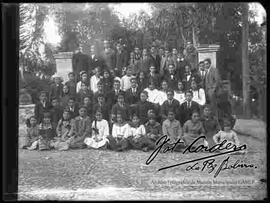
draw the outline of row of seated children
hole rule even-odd
[[[226,119],[222,131],[217,120],[212,116],[210,107],[206,105],[203,110],[203,115],[200,117],[199,111],[193,111],[190,119],[186,121],[182,128],[179,121],[175,119],[175,113],[173,109],[168,110],[167,117],[161,124],[157,122],[155,113],[150,111],[146,123],[142,123],[139,115],[133,113],[131,121],[126,121],[121,112],[117,112],[116,116],[116,120],[113,124],[111,133],[110,134],[108,121],[103,118],[102,110],[98,109],[95,112],[95,119],[91,122],[90,116],[87,116],[87,110],[85,106],[79,107],[79,115],[72,119],[69,109],[64,109],[62,116],[57,125],[55,131],[51,120],[50,112],[45,112],[41,123],[39,125],[35,116],[30,117],[27,124],[27,132],[26,141],[23,147],[30,150],[47,150],[51,149],[64,150],[80,148],[81,149],[86,147],[94,149],[108,149],[116,151],[124,151],[130,149],[134,149],[146,151],[154,149],[156,141],[163,135],[167,135],[173,142],[180,138],[184,143],[184,147],[193,142],[198,136],[205,135],[206,139],[196,144],[202,144],[210,147],[215,144],[226,140],[238,146],[239,142],[236,134],[232,129],[230,121]]]

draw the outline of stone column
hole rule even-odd
[[[63,79],[64,84],[68,79],[68,73],[73,71],[72,64],[72,58],[73,52],[61,52],[57,54],[54,54],[54,57],[56,61],[56,70],[57,74],[59,74]]]
[[[205,60],[206,58],[210,58],[211,60],[212,65],[215,69],[217,66],[217,52],[219,51],[220,45],[215,44],[212,44],[208,45],[200,45],[197,47],[198,55],[198,62]]]

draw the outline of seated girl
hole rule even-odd
[[[109,126],[107,120],[104,120],[103,117],[101,109],[97,109],[96,113],[95,114],[95,119],[92,123],[92,133],[91,137],[89,137],[85,138],[84,142],[87,146],[89,148],[98,149],[98,148],[102,149],[106,149],[109,141],[107,138],[109,135]]]
[[[29,119],[28,118],[26,122],[27,128],[27,135],[26,133],[25,141],[22,147],[24,149],[30,149],[31,146],[34,142],[35,144],[33,145],[36,145],[39,138],[39,128],[37,124],[37,120],[35,116],[31,116]]]
[[[203,88],[199,88],[195,80],[192,80],[191,83],[191,89],[193,93],[193,97],[192,100],[196,102],[201,106],[205,105],[206,101],[205,92]]]
[[[130,127],[128,123],[124,120],[120,112],[118,112],[116,116],[116,121],[113,125],[112,130],[112,135],[110,136],[108,136],[109,142],[109,149],[111,149],[117,151],[123,151],[127,149],[128,147],[128,139],[127,139],[130,135]]]
[[[133,149],[137,149],[138,150],[143,149],[141,150],[145,151],[147,146],[148,142],[145,137],[146,133],[144,125],[140,123],[140,121],[139,117],[135,114],[132,116],[132,120],[130,124],[130,135],[128,138],[130,144]]]
[[[39,136],[38,145],[39,150],[49,150],[51,147],[51,143],[55,135],[55,131],[54,131],[52,122],[51,121],[51,116],[49,112],[45,112],[44,115],[43,119],[39,127]]]
[[[86,147],[84,140],[87,136],[90,136],[91,130],[91,121],[89,117],[88,115],[87,117],[87,111],[86,107],[82,106],[79,109],[79,116],[75,117],[75,118],[71,123],[71,131],[72,137],[70,141],[70,148],[78,148],[82,149],[82,148]]]
[[[145,89],[145,90],[148,94],[148,101],[156,105],[158,105],[160,102],[160,92],[157,88],[156,90],[155,83],[156,82],[152,79],[150,79],[148,88]]]
[[[192,112],[191,120],[188,120],[184,123],[183,128],[183,138],[182,138],[185,143],[186,146],[188,146],[194,142],[197,137],[201,136],[205,135],[205,130],[204,130],[202,122],[200,121],[200,117],[199,112],[195,111]],[[192,145],[195,147],[199,145],[207,145],[206,140],[202,139],[200,139],[195,143]]]
[[[185,99],[184,85],[183,85],[182,81],[179,80],[177,84],[178,84],[177,86],[177,90],[174,91],[174,98],[179,101],[180,105],[183,103],[184,103]]]

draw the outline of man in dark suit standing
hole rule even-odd
[[[89,59],[87,55],[83,53],[82,48],[83,47],[79,46],[78,50],[76,50],[72,57],[72,65],[73,71],[75,74],[76,81],[77,83],[80,79],[80,74],[78,74],[82,71],[87,71],[89,66]]]
[[[109,109],[111,109],[113,105],[117,103],[117,99],[119,94],[121,94],[125,96],[125,92],[122,90],[120,88],[121,84],[120,86],[120,81],[116,79],[115,78],[113,86],[113,90],[107,94],[107,103],[109,107]]]
[[[104,68],[102,67],[103,63],[102,65],[102,60],[98,57],[96,52],[95,47],[94,45],[91,45],[90,52],[89,63],[88,72],[87,72],[89,77],[92,77],[90,76],[94,75],[94,70],[97,66],[98,68],[98,66]]]
[[[199,77],[201,82],[199,84],[201,88],[205,89],[205,81],[206,71],[204,67],[204,61],[200,61],[198,65],[198,77]]]
[[[111,71],[115,71],[116,60],[115,57],[115,51],[111,48],[110,47],[109,41],[105,40],[104,41],[104,49],[102,53],[102,57],[104,61],[106,68],[107,68]]]
[[[120,77],[122,76],[122,72],[125,66],[126,67],[127,67],[128,61],[128,56],[126,50],[124,50],[122,44],[118,43],[117,42],[116,49],[116,57],[115,74],[116,76]]]
[[[197,111],[200,112],[199,104],[197,102],[193,101],[192,102],[193,92],[189,90],[185,92],[186,101],[185,102],[181,104],[180,109],[180,122],[182,126],[183,126],[186,121],[190,119],[193,111]]]
[[[152,59],[153,63],[152,66],[153,64],[156,68],[156,72],[159,73],[159,69],[161,60],[160,56],[158,54],[155,46],[152,46],[150,50],[150,56]]]
[[[140,101],[140,92],[141,92],[138,87],[137,79],[135,77],[131,79],[131,88],[126,91],[125,94],[125,100],[127,104],[131,107],[133,113],[133,110],[135,110],[136,103]]]
[[[206,72],[205,79],[205,90],[207,103],[211,103],[210,104],[212,107],[213,112],[216,112],[217,108],[217,96],[216,96],[218,88],[220,84],[220,79],[218,71],[215,67],[211,66],[211,61],[209,58],[204,60],[204,64]]]

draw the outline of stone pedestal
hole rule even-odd
[[[18,128],[19,147],[21,147],[25,140],[26,134],[26,119],[34,115],[34,112],[35,104],[30,104],[28,105],[19,105],[18,124],[19,130]]]
[[[63,78],[63,79],[64,84],[68,79],[68,73],[73,71],[72,66],[72,58],[73,52],[61,52],[57,54],[54,54],[54,57],[56,61],[56,73]]]
[[[209,45],[200,45],[197,47],[198,55],[198,62],[205,60],[206,58],[210,58],[211,60],[212,66],[215,68],[217,68],[217,52],[219,51],[220,47],[220,45],[215,44],[211,44]]]

